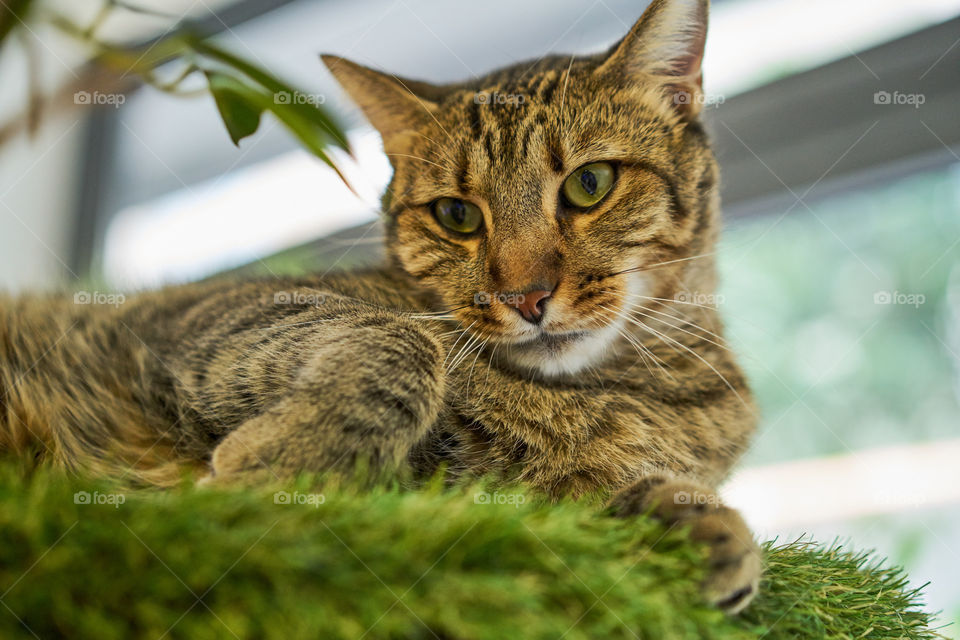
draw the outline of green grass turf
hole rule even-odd
[[[42,469],[28,473],[7,462],[0,472],[0,638],[130,639],[135,638],[254,638],[259,639],[334,638],[623,639],[636,638],[933,638],[929,619],[899,570],[878,566],[868,555],[804,543],[765,546],[767,570],[760,595],[744,615],[731,619],[703,604],[697,596],[704,550],[687,541],[685,533],[642,518],[623,522],[600,516],[591,502],[542,504],[513,489],[483,494],[478,486],[449,489],[433,486],[417,491],[379,486],[365,490],[326,486],[321,505],[306,480],[284,488],[307,504],[277,504],[273,490],[181,488],[164,492],[120,490]],[[75,493],[90,495],[90,504],[77,503]]]

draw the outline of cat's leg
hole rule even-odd
[[[644,478],[618,491],[608,504],[616,517],[628,517],[651,511],[653,515],[670,524],[690,527],[692,539],[706,544],[709,549],[709,568],[702,590],[708,601],[731,613],[737,613],[747,606],[756,594],[762,570],[761,552],[745,522],[737,511],[723,505],[715,491],[694,481],[663,475],[653,475]]]
[[[289,477],[301,472],[352,471],[362,459],[377,473],[396,469],[434,423],[441,408],[444,388],[442,344],[420,323],[414,320],[380,315],[364,319],[351,318],[340,330],[325,326],[320,340],[309,347],[309,356],[292,381],[288,392],[261,414],[244,422],[223,439],[212,453],[210,482],[218,483]]]

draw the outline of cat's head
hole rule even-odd
[[[698,119],[702,102],[700,67],[706,32],[708,0],[654,0],[625,38],[606,53],[587,57],[553,56],[507,68],[459,85],[436,86],[377,72],[337,57],[324,56],[325,63],[379,131],[395,172],[385,197],[389,253],[398,266],[436,293],[442,305],[473,335],[490,341],[515,366],[547,376],[570,374],[598,361],[619,340],[640,297],[671,298],[681,291],[713,289],[712,259],[683,260],[712,251],[717,213],[716,165]]]

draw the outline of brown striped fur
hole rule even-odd
[[[141,293],[119,306],[79,305],[55,296],[0,300],[0,447],[46,459],[71,470],[94,470],[161,485],[176,481],[183,468],[195,468],[216,483],[287,476],[304,471],[348,470],[363,459],[382,472],[406,467],[425,475],[444,464],[451,474],[498,473],[556,496],[609,491],[613,509],[624,517],[653,507],[664,519],[691,524],[694,536],[710,544],[713,569],[705,586],[707,597],[733,611],[744,607],[755,591],[760,570],[758,549],[739,515],[718,503],[712,490],[743,451],[756,422],[748,388],[722,337],[722,325],[713,306],[684,302],[683,295],[715,292],[713,249],[719,223],[718,168],[699,120],[700,64],[707,17],[707,0],[655,0],[631,32],[611,51],[587,58],[549,57],[448,87],[401,79],[327,55],[325,62],[379,130],[395,171],[384,202],[389,263],[380,269],[298,279],[220,280]],[[605,200],[589,211],[570,211],[558,196],[564,179],[579,166],[601,160],[615,165],[617,182]],[[431,213],[429,204],[443,196],[471,201],[484,212],[483,232],[465,238],[445,230]],[[518,295],[547,286],[553,288],[541,326],[534,326],[495,296]]]

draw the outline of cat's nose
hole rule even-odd
[[[553,291],[544,289],[536,289],[525,293],[513,296],[508,304],[516,309],[524,319],[533,324],[538,324],[541,322],[547,302]]]

